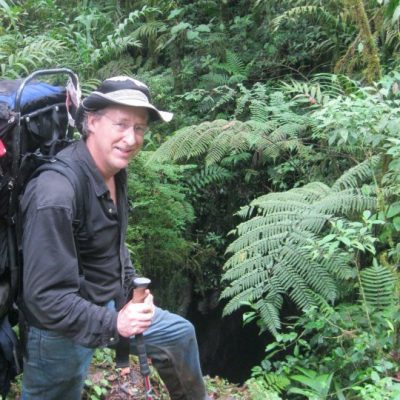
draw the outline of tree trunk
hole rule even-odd
[[[359,30],[359,34],[355,40],[351,45],[345,55],[337,64],[335,69],[338,70],[348,67],[355,61],[352,59],[357,51],[357,47],[361,45],[362,49],[360,50],[361,60],[362,64],[367,66],[363,71],[363,76],[366,82],[369,83],[379,80],[381,76],[381,71],[380,60],[378,50],[373,36],[363,0],[347,0],[347,4],[350,9],[351,14],[357,25]]]

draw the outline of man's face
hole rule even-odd
[[[113,106],[105,108],[98,113],[89,114],[88,119],[88,126],[89,134],[86,142],[89,150],[95,162],[101,173],[106,179],[111,177],[117,173],[121,169],[126,168],[129,162],[141,149],[148,123],[148,112],[145,108],[122,106]]]

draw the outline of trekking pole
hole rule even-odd
[[[146,400],[154,400],[152,393],[152,390],[150,382],[150,370],[149,365],[147,360],[147,356],[146,349],[144,341],[143,334],[136,334],[135,338],[139,361],[140,371],[143,377],[145,386],[146,394]],[[152,280],[144,277],[138,277],[133,279],[134,288],[133,295],[133,303],[142,303],[146,295],[145,291]]]

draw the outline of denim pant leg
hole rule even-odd
[[[204,383],[200,364],[197,341],[193,325],[185,319],[177,315],[156,307],[156,310],[153,322],[149,329],[144,332],[144,338],[147,354],[167,387],[172,400],[203,400],[208,399]],[[135,339],[133,336],[131,342],[131,351],[136,354]]]
[[[84,381],[93,355],[94,349],[87,348],[75,343],[71,340],[55,332],[30,327],[27,342],[27,355],[24,360],[24,365],[21,400],[80,400],[81,398]]]

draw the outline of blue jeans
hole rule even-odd
[[[94,351],[95,350],[78,345],[71,340],[59,334],[53,332],[30,327],[27,344],[27,357],[24,361],[23,386],[21,400],[80,400],[83,385]],[[173,400],[203,400],[208,399],[203,380],[199,359],[197,342],[193,325],[182,317],[164,310],[157,307],[151,327],[143,334],[146,345],[147,354],[163,380]],[[136,353],[135,338],[131,337],[131,353]]]

